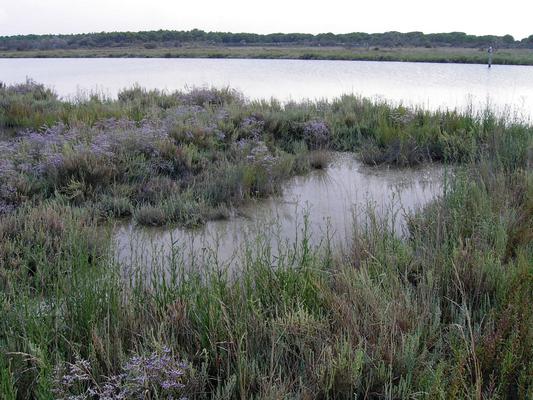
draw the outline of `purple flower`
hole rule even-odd
[[[243,119],[240,125],[240,129],[245,133],[245,136],[250,137],[257,140],[262,133],[263,133],[264,129],[265,122],[257,117],[252,115],[247,117]]]
[[[9,213],[13,212],[15,208],[14,205],[6,203],[5,201],[1,200],[0,201],[0,215],[8,214]]]
[[[86,399],[90,398],[107,399],[146,399],[147,390],[151,392],[150,397],[164,398],[168,399],[175,398],[186,399],[183,395],[186,387],[186,373],[190,367],[184,362],[173,357],[171,351],[167,346],[147,356],[133,356],[123,365],[122,373],[105,378],[104,383],[98,384],[94,376],[89,362],[78,358],[74,364],[67,364],[67,372],[62,375],[61,368],[55,370],[58,378],[54,380],[54,393],[63,399]]]
[[[303,124],[303,132],[305,140],[313,147],[321,147],[327,144],[330,138],[330,132],[329,128],[325,122],[321,120],[312,120]]]

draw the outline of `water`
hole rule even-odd
[[[373,98],[377,97],[410,105],[422,106],[430,109],[445,108],[463,109],[471,104],[477,110],[487,105],[499,112],[509,112],[530,118],[533,114],[533,66],[494,66],[490,69],[485,65],[383,62],[345,61],[275,60],[219,59],[0,59],[0,80],[9,83],[21,82],[29,77],[52,87],[63,97],[71,97],[77,94],[95,90],[114,97],[119,90],[137,83],[143,87],[172,90],[195,86],[230,86],[241,91],[248,97],[253,99],[274,97],[282,101],[324,98],[330,99],[346,93],[354,93]]]
[[[118,227],[115,235],[118,260],[124,265],[141,266],[164,263],[175,253],[184,258],[186,264],[190,264],[191,257],[208,257],[222,265],[239,261],[246,251],[246,243],[252,244],[252,250],[260,250],[262,244],[269,243],[275,252],[280,246],[291,245],[302,239],[305,228],[312,245],[329,238],[333,247],[340,249],[346,246],[355,226],[362,226],[369,221],[369,215],[373,214],[378,218],[385,217],[397,234],[402,235],[405,229],[405,215],[431,201],[442,192],[443,168],[435,166],[427,166],[423,168],[399,169],[373,168],[362,165],[351,154],[335,153],[333,163],[325,170],[318,170],[307,175],[291,179],[285,186],[280,196],[253,202],[240,210],[240,216],[220,221],[211,221],[198,230],[141,228],[129,223]]]
[[[59,95],[67,99],[93,90],[114,97],[120,89],[136,84],[146,88],[173,90],[196,86],[232,87],[241,91],[250,99],[268,99],[273,97],[283,101],[309,99],[329,99],[349,93],[432,109],[444,108],[463,109],[470,107],[481,109],[487,106],[498,112],[511,112],[519,118],[530,118],[533,114],[533,66],[495,66],[490,69],[483,65],[375,62],[279,60],[179,59],[0,59],[0,80],[9,83],[21,82],[30,77],[55,89]],[[294,178],[286,185],[281,196],[251,203],[238,211],[239,216],[223,221],[211,221],[198,230],[172,229],[146,229],[127,223],[116,228],[115,237],[117,258],[126,265],[159,263],[177,251],[190,266],[192,257],[211,257],[222,263],[235,261],[244,254],[246,243],[257,239],[276,247],[293,243],[301,238],[305,228],[313,244],[328,236],[335,247],[346,246],[355,224],[364,224],[368,219],[370,208],[377,215],[395,223],[394,230],[401,235],[405,225],[404,214],[432,201],[442,190],[442,169],[430,166],[423,169],[391,170],[364,167],[348,155],[337,155],[337,160],[326,171],[315,171],[307,176]],[[261,249],[260,243],[254,243],[252,248]]]

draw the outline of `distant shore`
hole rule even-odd
[[[486,64],[488,59],[486,51],[481,49],[463,48],[443,48],[397,47],[393,48],[379,47],[362,48],[358,47],[326,47],[292,46],[281,47],[269,46],[201,46],[179,47],[162,47],[150,48],[130,46],[126,47],[108,47],[84,49],[28,50],[19,51],[15,50],[5,51],[0,51],[0,58],[201,58],[286,59],[315,60],[385,61],[416,62],[450,63]],[[502,49],[494,52],[492,64],[517,65],[533,65],[533,49]]]

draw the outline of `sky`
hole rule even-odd
[[[533,1],[529,0],[432,0],[297,0],[272,0],[259,2],[251,0],[27,0],[0,0],[0,35],[97,32],[106,31],[133,31],[166,29],[177,30],[202,29],[208,31],[220,31],[266,33],[283,32],[321,33],[325,32],[342,33],[352,32],[421,31],[426,33],[460,31],[475,35],[494,34],[498,35],[511,34],[518,40],[533,34],[531,19],[533,12]]]

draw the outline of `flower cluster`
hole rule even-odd
[[[163,129],[168,136],[177,142],[182,143],[194,143],[202,147],[211,147],[217,142],[225,139],[225,135],[218,127],[218,122],[226,117],[224,113],[208,114],[205,109],[193,107],[178,108],[177,111],[170,113],[163,122]]]
[[[145,388],[155,386],[160,388],[165,392],[179,392],[186,387],[183,381],[185,372],[188,368],[187,364],[173,358],[169,348],[164,347],[161,352],[155,352],[148,356],[138,356],[132,357],[124,367],[125,380],[129,383],[130,391],[133,395],[134,391],[143,392]]]
[[[4,214],[8,214],[15,210],[15,206],[12,204],[8,203],[4,200],[0,200],[0,216]]]
[[[277,159],[272,153],[268,147],[263,141],[257,140],[252,140],[242,139],[236,142],[236,150],[240,152],[248,163],[260,165],[264,167],[269,167],[276,163]]]
[[[257,140],[261,135],[264,132],[265,122],[257,117],[253,115],[244,118],[240,125],[240,130],[244,133],[244,137],[252,138]]]
[[[56,369],[56,376],[54,380],[54,394],[61,400],[88,400],[92,399],[107,400],[136,399],[156,398],[172,400],[177,399],[185,400],[184,394],[186,389],[187,377],[190,367],[185,363],[173,357],[169,348],[165,347],[160,351],[154,352],[148,356],[133,356],[123,365],[121,373],[104,379],[103,383],[99,382],[94,375],[90,362],[77,357],[74,363],[69,363]]]
[[[304,137],[306,141],[310,146],[314,148],[318,148],[322,147],[327,144],[330,138],[330,131],[328,125],[324,121],[320,120],[312,120],[307,122],[303,126],[303,131]]]

